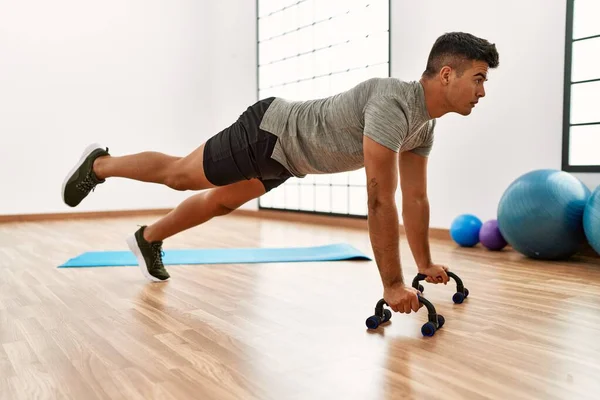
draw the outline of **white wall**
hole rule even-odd
[[[204,32],[208,39],[210,58],[209,82],[211,86],[209,102],[211,106],[209,116],[204,119],[201,131],[203,136],[207,138],[232,124],[247,107],[257,101],[257,84],[256,1],[243,0],[210,1],[206,0],[204,6],[205,11],[208,15]],[[242,209],[258,209],[258,200],[254,199],[243,205]]]
[[[487,94],[468,117],[451,113],[438,119],[435,144],[430,159],[428,190],[431,198],[431,227],[449,228],[453,218],[462,213],[472,213],[484,220],[495,218],[498,202],[507,186],[518,176],[532,169],[545,168],[561,169],[564,53],[566,1],[528,0],[505,0],[501,2],[489,0],[457,0],[448,8],[435,0],[392,2],[392,77],[418,80],[425,67],[428,54],[436,38],[448,31],[466,31],[496,43],[500,56],[500,68],[490,71],[486,89]],[[599,182],[598,174],[579,176],[592,188]]]
[[[115,179],[98,187],[95,193],[75,210],[62,204],[60,189],[65,175],[88,143],[98,141],[109,147],[114,156],[151,149],[175,155],[185,155],[213,134],[229,125],[247,105],[256,100],[256,55],[254,2],[232,0],[225,3],[188,0],[167,1],[107,0],[100,2],[23,0],[0,3],[0,133],[2,140],[0,178],[3,188],[0,198],[0,214],[54,213],[97,210],[141,209],[171,207],[192,193],[176,192],[162,186]]]
[[[117,179],[100,186],[93,195],[75,210],[64,206],[59,196],[62,179],[85,145],[96,140],[108,146],[115,155],[152,149],[182,156],[233,121],[256,97],[256,18],[254,1],[230,0],[226,2],[109,0],[97,4],[72,0],[25,0],[17,2],[0,2],[0,133],[3,144],[0,148],[0,177],[4,189],[0,201],[0,214],[17,214],[172,207],[192,193],[179,193],[160,186]],[[501,66],[490,73],[486,96],[470,116],[447,115],[438,120],[437,136],[430,163],[429,193],[432,207],[431,226],[447,228],[455,216],[469,211],[485,219],[494,218],[498,200],[507,186],[516,176],[535,168],[561,168],[561,150],[565,1],[519,0],[492,1],[458,0],[450,7],[443,7],[436,0],[392,1],[392,75],[404,79],[418,79],[425,66],[427,55],[435,39],[445,31],[466,30],[498,44]],[[600,183],[599,174],[577,174],[591,189]],[[252,200],[245,208],[256,208],[257,202]]]

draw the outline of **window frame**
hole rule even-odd
[[[323,211],[311,210],[295,209],[281,208],[270,206],[262,206],[260,197],[258,200],[258,210],[277,211],[281,211],[304,214],[341,217],[366,220],[369,214],[363,215],[347,213],[339,213],[331,211]],[[256,29],[255,33],[256,53],[256,62],[255,66],[256,72],[256,101],[260,101],[260,82],[259,59],[260,52],[259,47],[259,19],[260,14],[259,9],[259,4],[260,0],[255,0],[255,7]],[[392,0],[388,0],[388,77],[392,77]],[[298,188],[302,188],[300,184]],[[352,185],[348,185],[350,188]]]
[[[569,162],[571,126],[600,125],[600,122],[594,123],[571,124],[570,120],[571,116],[571,88],[574,83],[572,80],[572,56],[573,44],[578,41],[593,39],[600,37],[600,34],[577,39],[573,39],[574,25],[574,10],[575,0],[567,0],[566,9],[565,49],[564,80],[563,105],[562,153],[561,167],[563,171],[570,172],[574,172],[591,173],[600,172],[600,161],[598,165],[571,165]],[[592,79],[579,82],[575,82],[575,84],[600,81],[600,79]]]

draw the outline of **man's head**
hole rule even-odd
[[[468,33],[452,32],[441,36],[435,41],[428,58],[426,69],[423,73],[422,80],[427,83],[439,89],[440,100],[439,105],[446,112],[456,112],[462,115],[469,115],[479,98],[485,96],[484,83],[487,79],[488,69],[499,67],[499,56],[495,45],[485,40]]]

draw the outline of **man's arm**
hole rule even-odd
[[[434,264],[431,258],[428,233],[429,227],[429,203],[427,193],[427,158],[411,152],[404,152],[399,157],[402,198],[402,213],[407,239],[420,273],[427,275],[426,281],[432,283],[442,283],[447,284],[449,278],[447,274],[448,267]]]
[[[418,267],[419,271],[424,271],[432,265],[432,261],[430,252],[428,232],[429,228],[429,216],[430,212],[427,191],[427,158],[411,152],[402,152],[399,157],[401,189],[402,193],[402,213],[405,231],[413,256]]]
[[[399,220],[395,197],[398,183],[398,153],[384,147],[365,135],[363,141],[365,166],[367,182],[368,208],[368,223],[369,233],[374,254],[384,288],[389,288],[395,285],[404,283],[400,260],[399,247]]]

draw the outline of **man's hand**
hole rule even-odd
[[[384,288],[384,294],[383,298],[393,311],[409,314],[413,311],[417,312],[422,305],[419,301],[418,297],[419,291],[411,287],[407,287],[401,283],[397,283]]]
[[[447,284],[449,279],[446,271],[449,271],[448,267],[441,265],[436,264],[432,264],[427,267],[422,268],[418,269],[420,274],[427,275],[426,282],[437,284],[438,283],[442,283]]]

